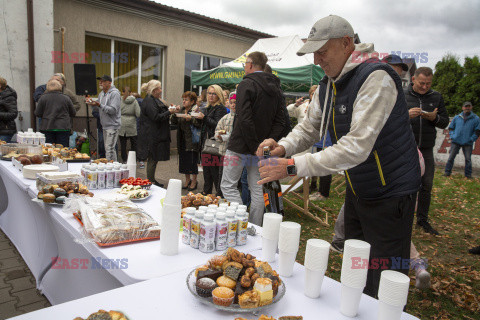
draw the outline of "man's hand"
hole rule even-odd
[[[198,119],[203,119],[204,118],[204,114],[201,112],[199,112],[197,116],[194,117]]]
[[[438,108],[435,108],[434,111],[430,112],[423,113],[422,112],[421,117],[430,121],[434,121],[437,117]]]
[[[286,152],[284,147],[279,145],[278,144],[274,139],[265,139],[259,146],[256,153],[257,157],[263,157],[263,148],[265,147],[269,147],[271,156],[279,157],[283,157],[284,156]]]
[[[278,180],[282,179],[288,176],[287,171],[288,159],[282,158],[268,158],[270,159],[265,159],[258,162],[260,175],[261,179],[256,183],[260,185],[271,181]]]
[[[422,112],[421,108],[415,107],[417,108],[413,108],[409,109],[409,115],[410,119],[414,118],[421,115],[422,113]]]

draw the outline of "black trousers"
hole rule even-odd
[[[433,152],[433,148],[421,148],[420,150],[423,156],[425,164],[425,172],[421,180],[421,186],[418,195],[417,219],[417,223],[422,222],[428,221],[428,216],[431,199],[431,192],[433,185],[433,181],[435,169],[435,164]]]
[[[317,190],[317,180],[318,182],[318,191],[319,191],[321,195],[325,197],[329,197],[330,188],[332,180],[332,175],[327,175],[329,176],[316,177],[312,177],[311,180],[310,191],[312,192]]]
[[[121,153],[122,161],[125,162],[127,161],[127,156],[128,156],[127,151],[126,144],[127,146],[127,141],[129,138],[131,146],[131,151],[137,151],[137,136],[128,136],[130,137],[124,136],[119,136],[121,149]]]
[[[213,185],[215,185],[216,195],[221,195],[220,182],[220,157],[213,155],[209,155],[209,161],[202,164],[204,179],[204,185],[203,192],[207,194],[211,194],[213,189]]]
[[[407,275],[409,270],[409,263],[402,263],[402,261],[409,261],[413,218],[416,198],[415,194],[379,200],[363,200],[355,196],[349,187],[347,187],[345,202],[345,239],[357,239],[365,241],[371,245],[370,258],[370,267],[367,274],[367,281],[364,293],[377,298],[381,271],[388,269],[394,269]],[[374,264],[377,262],[378,266]]]

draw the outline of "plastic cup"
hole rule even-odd
[[[265,213],[264,216],[262,230],[262,235],[264,238],[271,239],[277,239],[278,241],[280,224],[282,222],[283,216],[279,214],[275,213]]]
[[[182,181],[177,179],[170,179],[168,185],[164,202],[165,204],[167,203],[175,205],[181,205],[181,201]]]
[[[354,318],[357,314],[359,305],[363,290],[363,288],[353,288],[346,285],[342,283],[341,292],[341,296],[340,311],[343,315]]]
[[[320,295],[322,285],[326,269],[322,271],[312,270],[308,268],[305,268],[305,283],[304,292],[305,296],[309,297],[314,299],[319,297]]]
[[[379,300],[378,309],[378,320],[400,320],[402,315],[403,309],[404,306],[394,306],[387,303],[381,300]]]
[[[275,255],[277,250],[278,238],[277,240],[267,239],[263,237],[262,238],[262,259],[266,261],[267,262],[274,262],[275,260]]]
[[[127,164],[136,164],[136,152],[134,151],[129,151],[128,157],[127,160]]]
[[[293,273],[293,269],[297,252],[287,252],[280,250],[279,253],[279,275],[282,276],[287,277],[291,277]]]
[[[319,239],[308,239],[307,242],[305,256],[305,261],[304,266],[312,270],[319,271],[323,270],[327,268],[330,249],[330,244],[326,241]]]

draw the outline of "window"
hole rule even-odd
[[[87,63],[95,63],[97,76],[105,75],[111,75],[113,79],[113,83],[120,91],[126,86],[130,87],[132,92],[139,92],[141,84],[153,79],[162,80],[162,60],[163,48],[159,47],[155,47],[138,43],[117,40],[115,39],[86,35],[85,38],[85,49],[87,53]]]
[[[194,53],[186,52],[185,55],[185,62],[184,87],[184,91],[193,91],[197,93],[201,92],[202,88],[200,87],[192,87],[191,80],[191,72],[194,70],[209,70],[217,67],[224,63],[232,61],[232,59],[228,58],[222,58],[210,56],[203,55]]]

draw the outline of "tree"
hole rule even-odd
[[[458,87],[452,101],[457,107],[456,109],[457,113],[461,112],[461,107],[465,101],[470,101],[477,110],[478,115],[478,107],[480,107],[480,61],[478,56],[471,57],[473,58],[467,57],[465,58],[464,69],[464,75],[458,84]]]
[[[449,115],[453,115],[457,113],[458,105],[453,100],[458,88],[459,82],[462,78],[464,74],[464,70],[458,61],[458,57],[449,53],[443,57],[441,61],[437,62],[435,66],[435,71],[432,83],[432,88],[441,93],[444,99],[445,105]],[[460,109],[461,111],[461,104]]]

